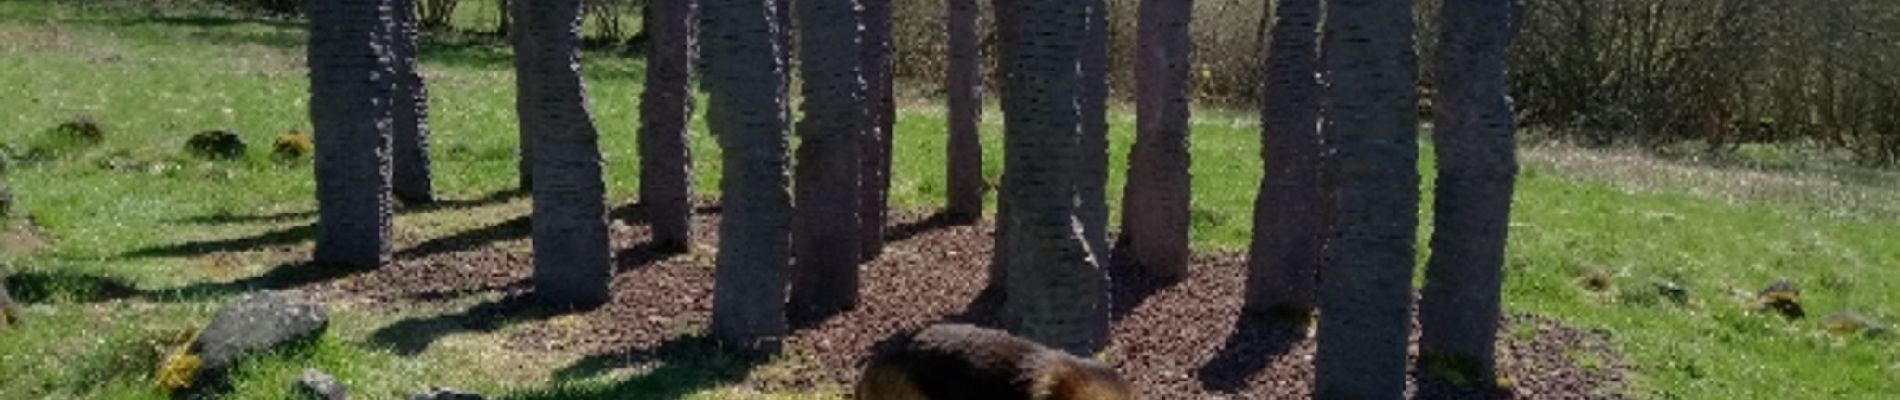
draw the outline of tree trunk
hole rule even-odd
[[[1106,199],[1108,172],[1108,124],[1106,110],[1109,87],[1108,30],[1109,26],[1107,2],[1103,0],[1088,0],[1089,9],[1079,62],[1081,77],[1079,112],[1081,123],[1079,146],[1079,177],[1077,181],[1078,208],[1077,213],[1083,229],[1083,237],[1098,265],[1106,265],[1109,259],[1108,227],[1109,211]]]
[[[876,240],[860,236],[858,200],[859,194],[861,139],[867,130],[865,82],[860,74],[861,24],[857,0],[800,0],[795,3],[800,24],[799,68],[803,81],[803,117],[796,129],[800,136],[795,173],[794,262],[789,306],[794,318],[814,320],[854,308],[858,299],[858,264],[862,240]]]
[[[692,165],[689,141],[689,127],[695,103],[691,86],[696,46],[694,39],[697,22],[697,0],[656,0],[649,3],[651,15],[643,16],[650,39],[645,89],[641,102],[641,125],[638,135],[640,158],[640,199],[642,211],[653,232],[652,242],[656,250],[668,253],[690,252],[693,210],[691,203]]]
[[[528,35],[517,28],[509,31],[508,38],[516,55],[514,62],[517,73],[515,77],[516,89],[516,105],[517,115],[531,115],[534,111],[533,97],[531,92],[538,87],[533,82],[535,77],[518,72],[533,70],[535,61],[532,57],[524,57],[520,55],[537,54],[536,47],[542,44],[524,40]],[[518,118],[518,157],[517,164],[518,188],[523,191],[531,191],[533,179],[534,132],[538,131],[533,125],[536,121],[526,118]],[[510,1],[510,21],[526,21],[531,0]]]
[[[1136,64],[1137,88],[1137,138],[1130,155],[1128,176],[1124,190],[1123,239],[1133,259],[1148,273],[1162,278],[1179,278],[1187,274],[1190,188],[1190,161],[1188,136],[1190,63],[1192,42],[1190,27],[1193,5],[1192,0],[1143,0],[1140,7]]]
[[[1008,270],[1005,306],[1012,333],[1079,355],[1090,355],[1106,344],[1108,332],[1107,277],[1089,253],[1076,220],[1076,179],[1079,175],[1079,112],[1077,104],[1081,80],[1077,66],[1087,20],[1087,3],[1058,0],[1013,0],[1019,35],[1010,44],[1012,79],[1006,96],[1019,96],[1004,113],[1008,123],[1003,201],[1013,204],[1007,222],[1011,234],[1003,249]]]
[[[891,0],[862,0],[863,9],[864,33],[862,51],[862,73],[866,84],[869,126],[864,135],[860,174],[862,178],[859,218],[864,239],[861,244],[863,260],[875,259],[883,250],[883,231],[888,210],[888,201],[894,116],[892,41],[892,13]]]
[[[706,61],[703,79],[709,98],[706,122],[723,147],[721,188],[724,196],[711,328],[714,338],[729,345],[766,350],[776,349],[786,331],[785,300],[793,207],[787,179],[788,147],[785,73],[780,54],[780,13],[786,11],[776,7],[777,0],[702,0],[700,41]]]
[[[496,29],[496,33],[505,37],[509,35],[511,30],[512,12],[511,0],[497,0],[498,11],[497,16],[498,20]]]
[[[1262,120],[1264,175],[1255,203],[1253,232],[1248,275],[1246,308],[1253,312],[1271,312],[1303,322],[1308,312],[1316,309],[1316,281],[1325,261],[1326,238],[1330,236],[1331,199],[1321,174],[1330,163],[1329,148],[1319,129],[1319,98],[1317,29],[1321,0],[1279,0],[1277,4],[1264,75]]]
[[[1003,110],[1010,110],[1015,100],[1010,94],[1011,68],[1014,58],[1011,51],[1019,35],[1015,33],[1020,25],[1015,14],[1018,10],[1014,0],[991,0],[993,17],[998,45],[995,47],[997,60],[996,77],[1000,80],[998,100]],[[1009,203],[1003,200],[999,191],[996,211],[993,246],[986,290],[1002,291],[1007,281],[1008,260],[1003,251],[1010,238],[1010,227],[1008,223],[1011,207]],[[1008,309],[1004,309],[999,317],[1005,321],[1009,320]],[[998,180],[1008,181],[1008,167]],[[1010,123],[1007,116],[1004,120],[1006,134]]]
[[[426,204],[434,201],[432,185],[431,159],[429,153],[428,94],[418,57],[418,30],[415,0],[391,0],[392,15],[390,45],[396,86],[392,111],[393,127],[393,157],[392,188],[394,196],[406,204]]]
[[[1324,134],[1338,141],[1338,236],[1333,257],[1321,285],[1314,397],[1318,399],[1397,399],[1404,392],[1418,210],[1416,57],[1414,53],[1412,12],[1409,1],[1335,1],[1326,5],[1321,58],[1324,72]]]
[[[309,5],[310,28],[308,55],[311,83],[311,115],[316,142],[315,172],[319,218],[313,261],[322,264],[353,268],[377,268],[389,259],[390,242],[391,128],[391,107],[395,86],[388,48],[388,0],[336,0],[314,2]]]
[[[947,24],[948,66],[946,85],[948,109],[948,201],[946,213],[954,222],[973,222],[981,218],[983,206],[983,189],[982,150],[980,140],[980,124],[982,116],[982,58],[977,37],[978,21],[977,0],[949,0]]]
[[[518,58],[529,58],[528,69],[518,71],[516,75],[530,77],[530,113],[520,116],[533,127],[533,240],[535,294],[544,301],[562,306],[590,308],[608,301],[612,269],[606,219],[605,194],[597,132],[590,112],[580,69],[580,25],[582,20],[580,0],[546,0],[532,3],[520,19],[521,43],[533,45],[516,53]]]
[[[1440,15],[1441,35],[1433,66],[1437,80],[1433,100],[1435,149],[1439,167],[1435,190],[1432,248],[1419,306],[1420,362],[1444,363],[1476,382],[1495,381],[1495,338],[1501,311],[1500,296],[1511,203],[1517,166],[1514,135],[1516,125],[1508,95],[1507,73],[1508,50],[1514,38],[1522,4],[1514,0],[1444,0]]]

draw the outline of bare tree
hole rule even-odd
[[[1107,343],[1108,327],[1107,276],[1090,254],[1076,220],[1076,185],[1080,123],[1078,100],[1081,78],[1077,68],[1088,16],[1087,3],[1058,0],[1011,0],[1017,33],[1009,45],[1011,79],[1004,96],[1018,97],[1006,103],[1006,164],[1002,201],[1012,204],[1005,221],[1011,234],[1001,251],[1007,259],[1005,314],[1012,333],[1079,355],[1091,354]]]
[[[785,299],[790,250],[792,201],[787,174],[788,148],[785,65],[780,55],[781,14],[788,11],[777,7],[780,0],[702,0],[700,41],[705,59],[704,85],[709,97],[707,124],[722,146],[722,180],[723,210],[711,325],[712,336],[724,343],[748,348],[775,349],[786,330]]]
[[[1338,235],[1333,260],[1322,280],[1315,371],[1314,397],[1318,399],[1398,399],[1405,387],[1418,206],[1416,61],[1410,1],[1334,1],[1326,4],[1321,50],[1324,135],[1338,140]]]
[[[799,67],[803,81],[803,118],[796,127],[800,137],[795,170],[794,262],[789,306],[794,317],[805,319],[826,317],[855,307],[858,299],[858,262],[862,251],[861,240],[878,240],[862,235],[859,208],[861,155],[865,155],[862,143],[868,131],[865,83],[860,68],[862,22],[857,0],[798,0],[795,4],[799,21]]]
[[[391,105],[395,92],[394,70],[387,50],[389,18],[387,0],[339,0],[314,2],[309,5],[310,34],[308,43],[311,99],[310,113],[316,140],[315,172],[318,207],[317,235],[313,257],[317,263],[354,268],[377,268],[389,259],[391,208]]]
[[[602,157],[598,147],[598,135],[587,101],[580,66],[580,26],[582,19],[580,0],[544,0],[517,8],[518,36],[517,63],[517,77],[526,81],[529,89],[523,94],[529,104],[520,118],[530,131],[533,153],[533,231],[535,295],[544,301],[559,305],[584,308],[597,306],[609,300],[612,265],[606,218],[605,188],[602,176]]]
[[[429,152],[428,93],[418,56],[419,27],[416,11],[416,0],[391,0],[390,51],[394,69],[396,86],[392,111],[393,163],[392,190],[395,197],[407,204],[422,204],[434,201],[432,178],[431,158]]]
[[[694,107],[691,84],[696,46],[694,39],[697,22],[698,0],[667,0],[649,2],[649,15],[642,16],[650,39],[645,87],[641,103],[641,123],[638,135],[640,158],[640,199],[642,211],[652,228],[654,247],[663,252],[686,252],[691,250],[692,213],[692,161],[689,143],[689,127]]]
[[[1247,309],[1256,312],[1274,312],[1303,322],[1306,314],[1316,308],[1318,276],[1325,261],[1326,238],[1330,236],[1331,198],[1323,174],[1330,162],[1328,143],[1319,130],[1318,34],[1321,0],[1277,0],[1265,72],[1262,118],[1262,142],[1265,173],[1256,198],[1247,287]]]
[[[946,213],[951,219],[961,222],[973,222],[981,218],[983,203],[982,149],[979,136],[982,113],[982,58],[978,41],[978,0],[949,0],[947,26],[948,67],[946,83],[949,139],[947,175],[948,201]]]
[[[1475,382],[1495,382],[1495,338],[1500,316],[1504,257],[1515,177],[1518,169],[1514,136],[1516,124],[1508,95],[1507,60],[1522,5],[1516,0],[1444,0],[1439,17],[1441,31],[1433,65],[1436,79],[1433,100],[1435,149],[1438,168],[1435,190],[1432,248],[1419,305],[1420,361],[1452,369]]]
[[[1187,273],[1191,185],[1189,143],[1189,87],[1192,40],[1190,28],[1192,0],[1142,0],[1140,9],[1136,67],[1137,91],[1137,137],[1129,157],[1128,177],[1124,189],[1122,236],[1120,240],[1138,265],[1153,276],[1178,279]]]
[[[860,0],[863,7],[864,32],[862,50],[862,73],[866,86],[869,126],[861,143],[864,147],[861,163],[861,199],[859,219],[862,233],[867,240],[860,241],[864,260],[874,259],[882,252],[884,227],[888,210],[888,194],[891,176],[892,139],[895,116],[893,87],[892,30],[892,11],[891,0]]]

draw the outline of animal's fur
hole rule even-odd
[[[5,285],[8,275],[4,265],[0,265],[0,328],[4,328],[19,324],[21,320],[22,316],[20,309],[11,297]]]
[[[944,400],[953,399],[1042,400],[1134,400],[1139,398],[1131,386],[1110,367],[1095,361],[1076,357],[1000,331],[959,324],[945,324],[932,326],[900,339],[893,346],[878,353],[866,368],[857,386],[855,398],[859,400]]]

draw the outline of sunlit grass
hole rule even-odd
[[[308,246],[296,229],[309,225],[314,204],[309,163],[272,161],[267,146],[281,131],[309,129],[301,27],[199,8],[157,13],[138,7],[80,7],[40,1],[9,1],[0,6],[0,138],[7,151],[59,147],[43,158],[10,162],[7,175],[25,214],[54,246],[35,255],[0,254],[34,285],[29,326],[0,336],[0,398],[154,398],[144,349],[204,322],[225,296],[185,296],[108,300],[119,285],[149,291],[250,276],[289,260],[266,252],[239,252],[218,257],[173,256],[149,250],[194,241],[267,236],[267,246]],[[1602,154],[1573,148],[1529,149],[1515,207],[1505,295],[1508,307],[1603,331],[1637,364],[1637,395],[1660,398],[1881,398],[1900,391],[1900,354],[1895,341],[1832,337],[1819,330],[1819,315],[1850,309],[1890,323],[1900,322],[1900,215],[1864,203],[1900,198],[1894,185],[1848,181],[1840,196],[1781,195],[1815,192],[1806,186],[1761,187],[1820,179],[1781,172],[1738,172],[1695,165],[1589,161]],[[635,383],[611,377],[555,384],[548,376],[576,355],[523,355],[494,343],[507,332],[452,336],[418,357],[393,354],[366,340],[376,329],[400,320],[455,311],[456,305],[398,313],[342,306],[331,334],[305,352],[264,357],[238,374],[234,395],[243,398],[276,398],[303,367],[320,366],[369,398],[401,397],[432,384],[563,398],[702,385],[720,372],[685,368]],[[516,131],[508,49],[478,36],[431,36],[423,58],[430,81],[437,186],[448,199],[475,199],[514,188]],[[1253,113],[1200,109],[1194,121],[1194,244],[1201,250],[1244,250],[1251,234],[1251,205],[1260,175],[1258,126]],[[634,133],[643,63],[629,58],[592,56],[584,64],[613,202],[629,202],[637,186]],[[926,210],[939,206],[944,195],[943,109],[928,98],[906,99],[898,122],[892,201],[903,209]],[[516,199],[465,209],[405,213],[395,221],[402,244],[511,219],[527,211],[526,200]],[[1743,311],[1749,295],[1779,277],[1800,282],[1812,318],[1791,322]],[[237,132],[251,145],[245,159],[205,162],[184,153],[186,137],[212,128]],[[82,114],[103,124],[107,138],[97,146],[45,146],[45,131]],[[1112,114],[1110,202],[1118,204],[1134,117],[1120,107]],[[716,195],[718,150],[698,121],[693,135],[698,191]],[[989,179],[1000,173],[1000,115],[992,107],[983,126]],[[1656,297],[1653,284],[1671,280],[1688,288],[1691,301],[1681,306]],[[1611,290],[1599,293],[1577,288],[1575,278],[1594,271],[1610,276]],[[754,398],[760,394],[715,387],[682,394],[702,398]],[[792,398],[836,393],[834,387],[813,393],[772,394]],[[1428,191],[1432,161],[1428,151],[1422,164]]]

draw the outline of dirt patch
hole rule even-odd
[[[51,248],[52,240],[31,223],[23,222],[14,222],[0,219],[0,254],[22,256]]]
[[[513,304],[530,288],[531,261],[525,250],[504,251],[481,239],[520,240],[525,224],[485,228],[461,242],[438,243],[439,252],[411,250],[383,269],[310,287],[313,294],[329,300],[362,302],[371,307],[404,307],[476,294],[501,294],[504,300],[474,307],[467,318],[450,318],[470,330],[492,330],[493,321],[515,319],[523,328],[508,331],[507,346],[518,351],[580,353],[595,359],[656,352],[702,331],[710,316],[717,214],[698,215],[695,254],[664,257],[643,247],[649,232],[637,219],[613,227],[617,264],[613,301],[602,309],[552,318]],[[1239,317],[1245,262],[1245,254],[1215,253],[1195,256],[1192,278],[1170,286],[1148,281],[1124,266],[1110,268],[1116,284],[1114,339],[1107,357],[1151,398],[1281,398],[1307,396],[1314,342],[1303,329],[1293,330]],[[993,324],[994,299],[982,295],[992,239],[991,226],[947,226],[922,214],[897,215],[886,254],[862,267],[862,303],[855,310],[797,328],[788,339],[787,352],[811,359],[782,372],[750,374],[737,384],[759,390],[849,386],[874,345],[904,330],[943,320]],[[1628,365],[1600,335],[1530,316],[1511,316],[1500,336],[1503,369],[1512,382],[1513,397],[1548,399],[1620,398]],[[1424,394],[1448,398],[1475,398],[1475,393],[1451,391],[1427,383]],[[615,366],[646,370],[666,361],[632,357]]]

